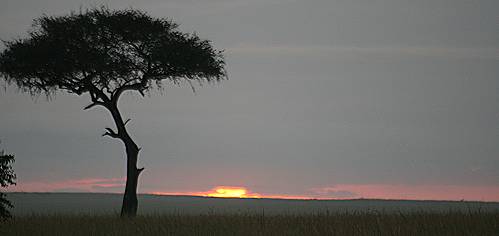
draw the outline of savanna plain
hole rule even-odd
[[[374,200],[290,200],[268,199],[226,199],[199,197],[140,195],[142,207],[137,218],[119,218],[119,194],[38,193],[12,193],[9,197],[16,205],[13,219],[1,224],[0,235],[179,235],[499,235],[499,203],[482,202],[416,201]]]

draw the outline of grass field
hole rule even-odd
[[[444,236],[475,235],[480,236],[499,235],[499,212],[472,212],[426,213],[422,212],[402,213],[373,213],[332,213],[293,215],[236,214],[171,215],[158,215],[140,216],[134,219],[121,219],[117,216],[109,215],[35,216],[37,215],[16,217],[0,226],[0,235],[51,235],[118,235],[122,236],[131,235],[137,236],[146,235],[362,235],[401,235],[405,236],[416,235],[433,235]]]
[[[118,194],[76,193],[8,193],[8,197],[16,207],[12,211],[14,218],[10,221],[0,225],[0,236],[9,235],[62,235],[131,235],[135,236],[148,235],[361,235],[420,235],[457,236],[462,235],[499,236],[499,203],[495,202],[379,200],[358,199],[354,200],[293,200],[271,199],[231,199],[177,196],[139,195],[139,216],[134,219],[120,219],[117,214],[120,208],[122,195]]]
[[[299,200],[265,199],[214,198],[185,196],[164,196],[141,194],[139,198],[139,215],[170,215],[174,214],[191,215],[199,215],[215,213],[220,214],[259,214],[264,211],[266,215],[291,215],[314,214],[321,212],[339,213],[348,212],[376,212],[399,213],[426,212],[433,213],[460,212],[499,212],[499,203],[495,202],[440,201],[381,200],[364,199],[344,200]],[[114,215],[120,210],[122,199],[122,194],[84,193],[8,193],[7,196],[16,207],[11,211],[15,216],[38,215],[51,215],[55,214],[62,215],[80,214],[93,215]]]

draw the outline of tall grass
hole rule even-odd
[[[103,215],[63,215],[41,216],[37,215],[18,217],[0,225],[0,235],[48,235],[52,236],[63,235],[118,235],[122,236],[131,235],[135,236],[148,235],[357,235],[402,235],[406,236],[417,235],[433,235],[444,236],[475,235],[480,236],[499,235],[499,212],[474,212],[464,213],[460,212],[438,213],[367,213],[325,213],[310,215],[280,215],[248,214],[226,214],[184,215],[157,215],[139,216],[133,219],[121,219],[117,216]]]

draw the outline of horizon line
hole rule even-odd
[[[442,199],[402,199],[392,198],[394,199],[386,198],[321,198],[294,198],[262,197],[226,197],[204,196],[199,195],[177,194],[166,194],[152,193],[149,192],[145,193],[137,193],[137,195],[148,195],[152,196],[173,197],[194,197],[199,198],[222,199],[230,199],[253,200],[283,200],[306,201],[357,201],[361,200],[372,201],[406,201],[429,202],[453,202],[460,203],[458,202],[469,203],[499,203],[499,201],[475,200],[468,200],[464,199],[460,200]],[[123,193],[115,192],[69,192],[60,191],[52,192],[34,191],[30,192],[18,191],[6,191],[2,193],[27,194],[104,194],[119,195],[123,195]]]

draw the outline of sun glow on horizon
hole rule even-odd
[[[438,185],[366,184],[337,184],[335,185],[325,186],[306,189],[299,193],[255,192],[246,187],[236,186],[228,186],[220,185],[210,189],[208,188],[204,191],[147,191],[141,192],[146,194],[163,195],[208,197],[225,198],[249,198],[282,199],[320,200],[343,199],[392,199],[415,200],[451,200],[458,201],[462,200],[473,201],[486,201],[499,202],[499,186],[486,185],[482,186]],[[97,178],[74,179],[70,179],[52,182],[39,181],[35,182],[23,182],[15,186],[11,186],[6,190],[9,192],[93,192],[120,193],[125,184],[125,179],[121,178]]]
[[[151,192],[151,194],[162,195],[175,195],[198,196],[204,197],[227,198],[264,198],[285,199],[318,199],[305,196],[278,195],[265,195],[257,193],[252,192],[245,187],[233,186],[217,186],[208,191],[200,192]]]
[[[498,201],[499,197],[499,187],[481,186],[471,186],[433,185],[407,186],[409,185],[362,185],[337,185],[330,187],[315,188],[308,190],[309,194],[305,194],[301,195],[297,194],[277,194],[257,193],[252,191],[245,187],[233,186],[217,186],[208,191],[194,192],[150,192],[151,194],[162,195],[174,195],[208,197],[223,198],[254,198],[277,199],[323,200],[342,199],[387,199],[410,200],[452,200],[457,201],[461,200],[476,201]]]
[[[217,186],[205,195],[205,196],[210,197],[233,198],[260,198],[260,194],[249,194],[247,189],[243,187],[222,186]]]

